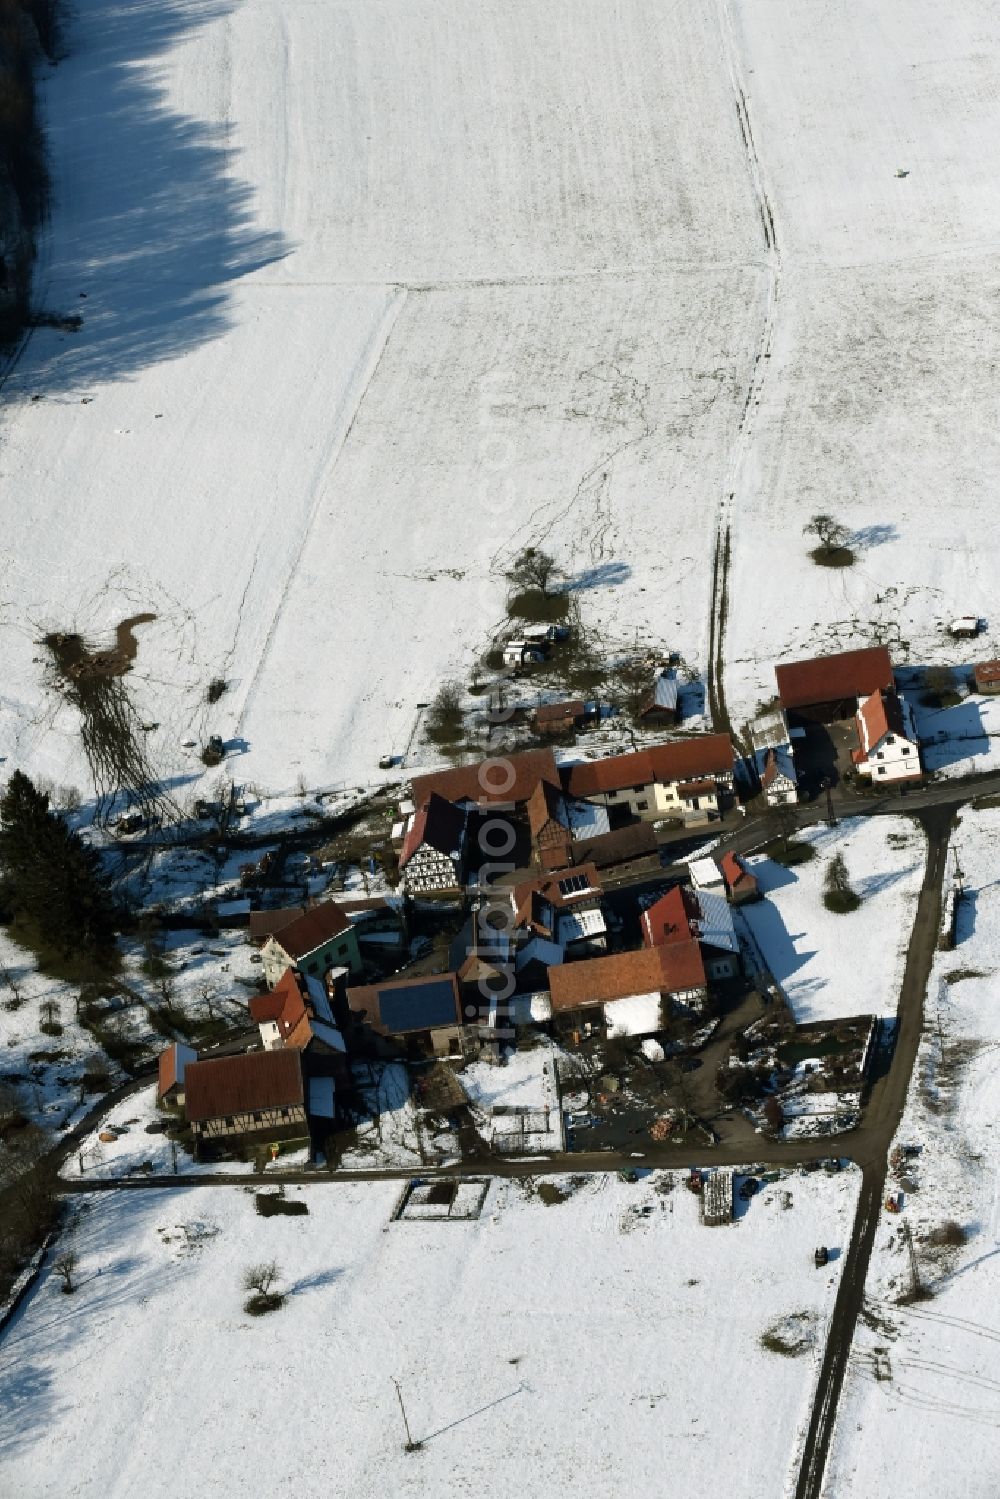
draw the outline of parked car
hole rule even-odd
[[[814,1253],[814,1263],[817,1268],[825,1267],[828,1263],[829,1259],[829,1252],[826,1246],[819,1246]]]

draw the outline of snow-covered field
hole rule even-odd
[[[156,764],[183,795],[202,768],[181,741],[216,731],[235,743],[233,773],[271,788],[372,780],[380,753],[406,748],[419,702],[484,648],[503,611],[503,566],[518,545],[546,543],[582,589],[588,618],[632,640],[637,629],[704,665],[713,527],[764,298],[755,215],[714,3],[672,10],[641,0],[623,13],[600,0],[472,4],[289,4],[282,0],[166,0],[153,19],[137,0],[80,0],[68,54],[45,91],[56,201],[38,284],[45,307],[84,316],[79,333],[37,330],[7,385],[2,457],[8,521],[19,541],[4,570],[4,707],[0,753],[86,793],[72,716],[41,691],[40,631],[76,625],[98,639],[128,615],[149,610],[131,680]],[[231,689],[211,712],[203,692],[216,675]]]
[[[71,1300],[46,1275],[0,1344],[0,1398],[7,1417],[0,1442],[6,1489],[26,1499],[66,1494],[66,1453],[73,1453],[71,1487],[78,1499],[114,1499],[138,1492],[160,1499],[184,1486],[215,1499],[247,1491],[361,1499],[381,1494],[566,1496],[673,1490],[691,1499],[785,1493],[838,1280],[836,1259],[825,1272],[813,1269],[814,1243],[844,1245],[856,1198],[856,1176],[847,1172],[832,1176],[792,1174],[753,1200],[736,1226],[701,1227],[697,1199],[663,1173],[630,1185],[611,1177],[551,1180],[570,1197],[546,1206],[532,1184],[494,1182],[476,1221],[391,1221],[399,1183],[363,1183],[287,1190],[310,1208],[308,1217],[257,1217],[249,1191],[213,1188],[115,1194],[90,1200],[73,1237],[82,1284]],[[288,1303],[263,1322],[244,1315],[239,1280],[246,1265],[275,1258],[283,1270]],[[807,1344],[797,1357],[764,1351],[759,1340],[768,1328]],[[407,1454],[393,1379],[399,1382],[418,1452]]]
[[[1000,1289],[1000,1099],[996,1068],[1000,1043],[1000,903],[996,870],[1000,811],[964,812],[953,842],[970,892],[959,917],[956,948],[937,954],[928,991],[924,1036],[897,1142],[919,1150],[891,1183],[904,1179],[904,1213],[896,1220],[884,1214],[870,1268],[867,1292],[870,1314],[859,1326],[843,1395],[825,1494],[831,1499],[849,1493],[881,1498],[905,1493],[919,1499],[945,1494],[987,1499],[996,1492],[996,1433],[1000,1425],[1000,1321],[995,1312]],[[909,1257],[900,1232],[906,1225],[912,1234],[921,1280],[932,1298],[900,1307],[897,1299],[912,1290]],[[961,1231],[952,1247],[928,1241],[951,1221]]]
[[[741,910],[768,968],[784,993],[799,1023],[863,1015],[894,1016],[907,946],[923,871],[925,848],[922,833],[906,820],[879,816],[846,821],[833,828],[818,826],[799,835],[816,849],[817,858],[790,869],[763,856],[750,856],[747,861],[765,894],[766,899]],[[832,857],[843,854],[851,886],[862,899],[858,910],[844,914],[829,912],[823,903],[824,881]]]

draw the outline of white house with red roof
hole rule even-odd
[[[856,721],[860,747],[851,754],[858,774],[870,777],[873,782],[892,783],[921,778],[919,745],[908,706],[895,691],[881,689],[859,698]]]

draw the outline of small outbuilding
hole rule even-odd
[[[980,693],[986,695],[995,695],[1000,694],[1000,660],[992,660],[976,664],[974,668],[974,678],[976,690]]]
[[[948,628],[948,632],[953,639],[976,638],[980,632],[980,619],[975,616],[960,616],[951,621]]]

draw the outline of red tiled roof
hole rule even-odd
[[[256,1024],[276,1022],[284,1006],[284,995],[280,990],[280,984],[278,989],[265,993],[253,996],[248,1004],[251,1017]]]
[[[726,735],[714,734],[657,744],[641,751],[578,764],[569,768],[566,787],[572,795],[586,796],[633,786],[642,787],[657,781],[667,784],[689,779],[733,773],[733,753],[731,741]]]
[[[559,786],[559,777],[553,752],[550,748],[503,756],[469,765],[440,770],[415,777],[412,782],[412,797],[417,808],[425,806],[434,792],[452,802],[467,801],[489,804],[508,802],[520,803],[528,799],[540,779]]]
[[[607,1003],[618,999],[662,991],[664,986],[663,971],[658,949],[644,948],[636,951],[627,952],[549,967],[548,978],[553,1012],[570,1010],[590,1005]]]
[[[758,881],[743,865],[737,854],[731,851],[725,853],[719,858],[718,863],[727,885],[731,890],[737,888],[740,884],[756,887]]]
[[[779,697],[784,708],[791,709],[853,697],[857,697],[893,687],[893,672],[888,650],[883,645],[782,664],[775,668]]]
[[[527,913],[531,902],[537,897],[547,902],[559,911],[571,909],[585,899],[592,900],[601,894],[601,881],[596,867],[592,862],[567,868],[555,870],[519,883],[513,889],[514,902],[518,913],[518,921],[522,922],[522,912]],[[560,881],[570,881],[576,887],[565,890],[560,889]],[[524,922],[529,919],[525,913]],[[580,880],[586,881],[581,886]]]
[[[687,796],[704,795],[710,793],[714,794],[717,788],[714,779],[699,779],[678,783],[677,790],[680,795]]]
[[[194,1050],[179,1043],[173,1043],[160,1053],[158,1061],[158,1078],[157,1097],[162,1098],[174,1085],[182,1084],[186,1068],[192,1065],[197,1058],[197,1054]]]
[[[400,868],[404,867],[420,847],[426,845],[449,857],[461,855],[465,826],[465,815],[462,810],[437,793],[432,792],[426,805],[416,812],[406,836],[400,856]]]
[[[566,815],[563,805],[562,794],[559,788],[548,782],[540,781],[529,798],[527,804],[527,812],[530,832],[533,839],[537,839],[538,835],[550,821],[556,821],[566,828]]]
[[[563,724],[570,725],[585,717],[586,708],[583,700],[571,700],[569,701],[540,705],[535,712],[535,721],[538,726],[550,727]]]
[[[762,789],[767,790],[777,777],[779,772],[777,757],[773,748],[766,750],[764,771],[761,776],[761,783]]]
[[[693,935],[691,923],[698,919],[699,910],[693,896],[681,886],[674,886],[642,913],[641,924],[643,939],[647,946],[654,947],[687,942]]]
[[[696,939],[691,938],[685,941],[669,944],[658,949],[664,974],[664,988],[667,992],[680,993],[707,987],[707,980],[700,945]]]
[[[292,1048],[267,1051],[221,1057],[189,1064],[185,1074],[185,1115],[190,1122],[203,1122],[210,1119],[304,1103],[303,1078],[300,1053]]]
[[[262,943],[303,915],[306,908],[300,905],[295,907],[271,910],[251,911],[249,918],[249,934],[251,941]]]
[[[979,686],[985,685],[992,686],[1000,682],[1000,660],[994,660],[976,664],[974,668],[975,683]]]
[[[890,733],[903,736],[905,732],[900,703],[895,692],[874,692],[860,705],[857,716],[862,728],[862,748],[866,743],[869,751],[884,737]]]
[[[299,959],[350,928],[350,923],[337,903],[332,901],[326,901],[306,910],[302,915],[281,928],[276,939],[283,950],[293,959]]]

